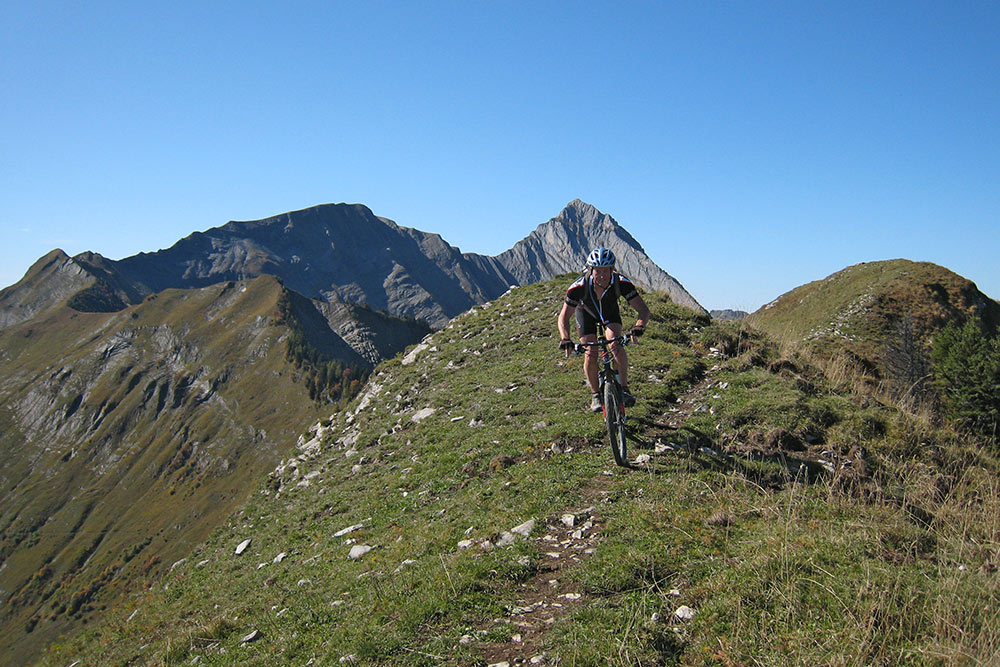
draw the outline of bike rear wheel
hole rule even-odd
[[[628,467],[627,454],[624,401],[620,386],[612,382],[606,382],[604,388],[604,412],[610,441],[614,458],[619,466]]]

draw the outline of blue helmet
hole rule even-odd
[[[609,250],[602,246],[593,250],[589,255],[586,261],[587,267],[613,267],[616,263],[615,255]]]

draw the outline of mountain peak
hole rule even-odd
[[[567,222],[585,225],[599,225],[611,228],[619,227],[617,221],[610,215],[603,213],[594,206],[579,199],[575,199],[568,204],[554,220],[561,220]]]
[[[635,239],[610,215],[602,212],[594,206],[576,198],[566,206],[558,216],[538,226],[530,235],[496,258],[522,285],[547,280],[562,273],[579,272],[585,265],[586,257],[593,248],[603,246],[614,252],[618,260],[618,269],[643,288],[667,293],[674,302],[700,312],[706,312],[678,281],[654,263]]]

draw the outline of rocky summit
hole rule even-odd
[[[618,260],[618,269],[643,288],[666,293],[672,301],[701,313],[705,312],[701,305],[689,294],[679,282],[651,260],[637,241],[611,216],[601,212],[593,206],[577,199],[566,206],[558,216],[541,225],[527,237],[496,258],[516,279],[519,286],[546,280],[563,273],[580,271],[590,250],[603,245],[611,250]]]

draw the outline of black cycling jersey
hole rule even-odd
[[[576,318],[580,336],[596,334],[599,321],[605,325],[611,323],[622,324],[618,296],[624,297],[627,302],[640,295],[635,285],[626,277],[616,272],[612,272],[612,281],[600,299],[597,299],[591,276],[589,272],[579,277],[568,289],[565,300],[566,304],[576,309]]]

